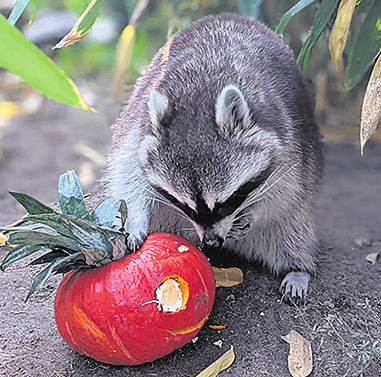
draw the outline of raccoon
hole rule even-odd
[[[106,179],[108,194],[113,197],[126,199],[129,215],[127,230],[130,234],[128,247],[133,251],[139,248],[149,232],[164,231],[178,234],[205,247],[229,249],[250,260],[260,261],[274,273],[285,275],[280,290],[286,299],[304,302],[311,273],[315,271],[315,254],[317,246],[312,210],[312,206],[322,181],[323,158],[321,137],[314,117],[312,103],[299,68],[295,62],[292,53],[279,36],[259,22],[237,15],[209,16],[195,22],[170,39],[158,53],[137,84],[114,129],[113,146],[109,158]]]

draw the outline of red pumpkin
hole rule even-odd
[[[57,326],[64,340],[74,349],[80,353],[106,363],[118,365],[133,365],[152,361],[165,355],[187,343],[196,335],[207,319],[213,305],[215,290],[215,281],[211,267],[204,255],[193,245],[181,237],[164,233],[154,233],[149,236],[139,251],[100,268],[74,270],[65,275],[58,289],[55,300],[55,313]]]

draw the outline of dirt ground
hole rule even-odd
[[[18,263],[0,274],[0,376],[55,376],[59,377],[114,376],[158,376],[162,377],[195,376],[233,345],[237,360],[220,376],[289,377],[287,368],[288,344],[280,338],[292,329],[296,330],[312,343],[314,369],[311,376],[320,377],[381,377],[381,263],[373,265],[364,259],[369,253],[381,251],[381,145],[371,142],[367,145],[364,157],[360,157],[358,142],[354,139],[340,138],[333,142],[327,142],[326,180],[316,208],[316,217],[321,247],[317,276],[311,281],[307,304],[302,309],[284,304],[278,292],[280,279],[271,275],[259,266],[238,262],[233,263],[242,269],[244,274],[244,284],[230,288],[218,288],[213,310],[207,323],[200,332],[196,341],[155,362],[136,367],[116,367],[103,364],[78,354],[67,346],[60,336],[54,322],[53,300],[60,277],[51,278],[26,304],[24,300],[37,269],[31,267],[25,268],[26,262]],[[119,111],[109,95],[111,80],[100,84],[79,84],[80,88],[89,94],[92,103],[98,110],[98,114],[86,113],[48,100],[36,114],[13,119],[0,127],[0,225],[6,225],[21,217],[24,210],[8,195],[7,190],[26,192],[47,203],[53,203],[56,199],[58,176],[66,170],[75,169],[88,190],[102,175],[102,168],[95,165],[94,158],[88,159],[78,143],[86,144],[106,156],[110,144],[111,132],[109,128]],[[224,330],[211,329],[209,325],[226,325]],[[0,248],[0,261],[7,252]],[[221,347],[213,343],[222,340]]]

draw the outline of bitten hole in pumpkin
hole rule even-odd
[[[160,310],[166,313],[174,313],[185,309],[189,296],[189,290],[188,283],[183,279],[179,276],[171,276],[163,279],[161,283],[155,292],[157,301],[158,301]]]

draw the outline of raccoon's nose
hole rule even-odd
[[[212,248],[221,248],[223,243],[223,239],[221,237],[214,233],[205,232],[203,240],[203,244],[207,247]]]

